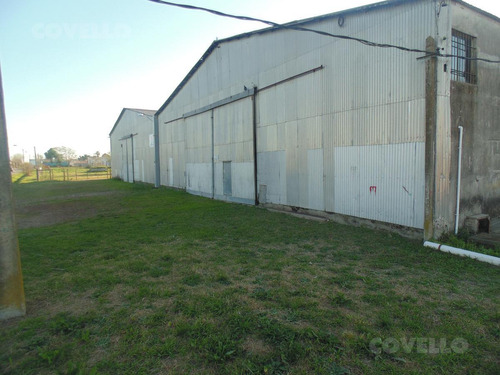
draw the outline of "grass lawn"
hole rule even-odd
[[[27,304],[27,317],[0,322],[0,374],[430,374],[498,374],[500,357],[499,268],[467,258],[456,257],[423,247],[420,241],[412,241],[393,234],[324,222],[310,221],[254,207],[219,202],[168,189],[153,189],[149,186],[108,180],[83,182],[48,182],[13,185],[18,208],[19,236]]]

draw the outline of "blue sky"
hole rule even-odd
[[[222,18],[202,12],[186,10],[160,5],[144,0],[91,0],[79,1],[57,0],[0,0],[0,61],[2,73],[10,151],[11,155],[24,152],[26,157],[33,157],[33,146],[40,154],[52,147],[65,146],[74,149],[78,155],[109,151],[108,135],[123,107],[157,109],[166,99],[215,38],[223,38],[243,32],[263,28],[262,24]],[[181,2],[216,9],[225,12],[267,19],[280,23],[332,12],[374,2],[363,0],[338,1],[316,0],[301,1],[283,0],[185,0]],[[472,4],[500,17],[500,0],[471,0]]]

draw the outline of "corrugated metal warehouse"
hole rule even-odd
[[[155,181],[154,156],[155,158],[154,145],[154,115],[156,111],[152,110],[123,108],[115,124],[110,133],[112,177],[116,177],[129,182],[144,182],[153,184]]]
[[[499,65],[473,58],[500,60],[500,19],[460,1],[398,0],[384,2],[252,32],[214,42],[155,115],[156,184],[185,189],[191,193],[228,201],[278,206],[299,211],[322,213],[341,220],[362,219],[391,227],[403,227],[429,238],[454,227],[457,196],[457,182],[462,180],[460,224],[469,213],[500,215],[500,70]],[[429,51],[432,55],[363,44],[356,41],[294,29],[300,27],[373,42]],[[464,130],[463,173],[461,180],[457,176],[459,125]]]

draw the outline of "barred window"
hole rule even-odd
[[[451,76],[452,80],[474,84],[477,82],[476,69],[475,61],[469,59],[475,57],[474,38],[471,36],[455,30],[452,30],[452,54],[453,56],[451,62]]]

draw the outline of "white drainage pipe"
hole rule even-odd
[[[461,165],[462,153],[463,131],[463,127],[458,125],[459,133],[458,158],[457,184],[456,206],[455,223],[455,234],[459,233],[458,232],[459,219],[460,211],[460,203],[461,181]]]
[[[425,241],[423,246],[460,256],[467,257],[498,266],[500,266],[500,258],[498,257],[492,256],[471,251],[440,244],[428,241]]]

